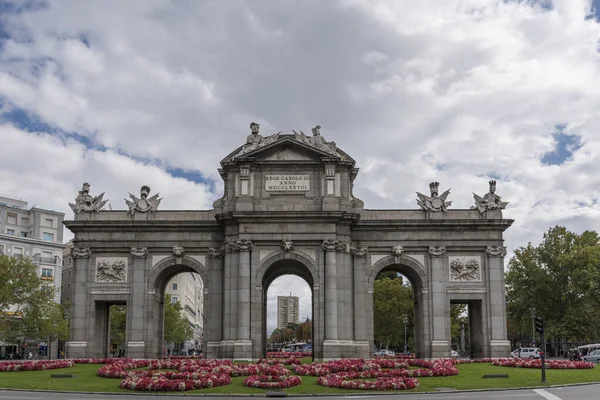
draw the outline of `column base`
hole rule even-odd
[[[444,340],[433,340],[431,343],[431,358],[433,359],[446,358],[450,358],[450,345],[448,341]]]
[[[145,350],[146,352],[146,350],[144,341],[129,341],[127,344],[127,350],[126,357],[128,358],[139,359],[146,358]]]
[[[511,346],[510,341],[506,340],[491,340],[489,344],[490,346],[490,358],[503,358],[510,357]]]
[[[370,354],[370,343],[367,341],[351,341],[350,347],[351,350],[346,357],[346,355],[343,357],[356,358],[363,358],[365,359],[372,358],[372,354]]]
[[[235,341],[233,340],[224,340],[222,341],[221,342],[221,358],[226,359],[233,359],[234,357],[234,347]]]
[[[323,361],[325,361],[342,358],[342,346],[340,341],[335,339],[328,339],[323,341]]]
[[[67,345],[67,352],[66,356],[69,358],[87,358],[89,350],[87,341],[70,341]]]
[[[221,354],[222,346],[220,341],[210,341],[206,343],[206,350],[205,358],[210,359],[218,359],[222,357]]]
[[[234,359],[237,360],[252,361],[252,346],[253,344],[251,340],[236,340],[234,343]]]

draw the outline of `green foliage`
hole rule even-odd
[[[539,246],[534,247],[531,243],[516,250],[509,263],[509,270],[506,274],[508,327],[510,335],[531,332],[531,311],[534,307],[537,315],[544,317],[546,337],[561,338],[568,341],[580,341],[585,342],[598,339],[598,326],[600,326],[600,316],[597,311],[600,304],[600,238],[596,232],[588,231],[578,234],[569,231],[564,227],[557,226],[548,231]]]
[[[173,303],[170,294],[165,294],[164,313],[164,341],[168,343],[172,342],[175,343],[181,343],[192,338],[193,338],[193,330],[189,324],[189,320],[182,315],[182,307],[180,302]]]
[[[403,285],[403,279],[392,279],[385,277],[380,279],[376,279],[374,283],[374,292],[373,296],[374,308],[375,342],[378,347],[383,348],[395,347],[402,348],[404,343],[404,330],[403,315],[406,314],[409,322],[407,326],[408,336],[412,338],[414,315],[414,306],[413,291],[411,287]]]
[[[27,329],[41,323],[47,302],[51,300],[53,293],[43,288],[44,281],[37,275],[35,266],[28,257],[15,257],[0,255],[0,340],[5,341],[13,340],[19,336],[28,335]],[[34,335],[29,337],[36,338]]]
[[[109,307],[110,333],[110,340],[112,344],[117,344],[117,347],[121,348],[125,340],[126,330],[126,316],[127,310],[125,305],[112,305]]]

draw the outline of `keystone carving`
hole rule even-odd
[[[502,257],[506,256],[506,247],[502,246],[488,246],[486,250],[486,254],[491,257]]]
[[[185,249],[180,245],[175,245],[174,247],[173,245],[172,251],[173,255],[177,258],[180,258],[184,256],[185,254]]]
[[[146,248],[140,248],[132,247],[131,250],[131,255],[135,258],[144,258],[146,257],[148,253],[148,249]]]
[[[430,246],[429,250],[429,254],[433,257],[443,257],[446,251],[445,247],[443,246]]]
[[[450,192],[450,189],[446,190],[442,195],[438,195],[439,182],[432,182],[429,184],[431,196],[427,196],[418,192],[417,193],[417,203],[423,210],[437,212],[443,211],[446,212],[448,207],[451,205],[452,201],[445,201]]]
[[[501,210],[506,208],[508,202],[502,202],[501,197],[495,194],[496,186],[496,180],[489,180],[489,192],[481,197],[474,193],[475,206],[472,206],[471,209],[478,209],[482,213],[488,210],[492,210],[499,209]]]
[[[359,245],[353,244],[351,244],[350,249],[351,254],[356,258],[365,257],[367,253],[368,248],[367,247],[363,247]]]
[[[103,200],[104,192],[93,198],[89,193],[90,188],[90,184],[86,182],[87,183],[83,183],[82,188],[79,193],[75,200],[75,203],[69,203],[69,205],[73,211],[73,212],[77,214],[81,212],[100,212],[108,200]]]
[[[332,239],[328,239],[323,242],[322,246],[325,251],[328,252],[336,251],[337,248],[339,244],[339,241]]]
[[[225,251],[225,248],[223,247],[218,247],[214,248],[209,248],[209,253],[210,257],[214,258],[218,258],[223,256]]]
[[[76,258],[88,258],[91,254],[92,253],[89,247],[83,248],[77,247],[73,247],[71,250],[71,257]]]
[[[284,240],[282,240],[281,244],[281,248],[283,252],[288,253],[293,251],[294,249],[294,244],[292,240],[288,239]]]
[[[391,251],[393,256],[395,257],[399,257],[403,255],[404,251],[404,250],[403,246],[397,244],[393,246]]]

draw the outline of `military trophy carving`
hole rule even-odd
[[[97,263],[96,272],[96,282],[108,283],[125,282],[127,281],[127,266],[126,262],[122,260],[118,260],[111,262],[107,260],[104,260]]]
[[[450,261],[451,281],[476,281],[481,280],[480,270],[480,266],[478,261],[474,258],[464,260],[457,258]]]
[[[68,203],[74,213],[87,212],[100,212],[108,200],[103,200],[104,192],[97,196],[93,197],[89,194],[90,188],[90,184],[86,182],[82,185],[82,189],[80,190],[78,195],[75,200],[75,203]]]
[[[443,211],[444,212],[448,211],[447,208],[451,205],[452,201],[446,201],[447,196],[450,194],[450,189],[446,190],[442,195],[438,195],[439,182],[432,182],[429,184],[431,196],[427,196],[421,193],[417,192],[417,203],[423,210],[437,212]]]
[[[148,197],[151,190],[149,186],[145,185],[141,187],[140,194],[140,198],[138,198],[134,195],[130,193],[130,197],[133,201],[125,199],[126,203],[129,208],[131,215],[133,215],[137,212],[143,213],[151,211],[156,211],[162,199],[158,198],[159,193],[156,194],[149,198]]]
[[[501,197],[495,194],[496,186],[496,180],[489,180],[489,192],[483,196],[479,196],[473,192],[475,202],[475,206],[472,206],[471,209],[478,209],[482,214],[488,210],[500,210],[505,209],[508,203],[501,201]]]

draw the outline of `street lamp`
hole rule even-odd
[[[404,353],[407,354],[407,330],[408,316],[405,314],[403,314],[403,318],[402,318],[404,325],[405,340],[404,341]]]

